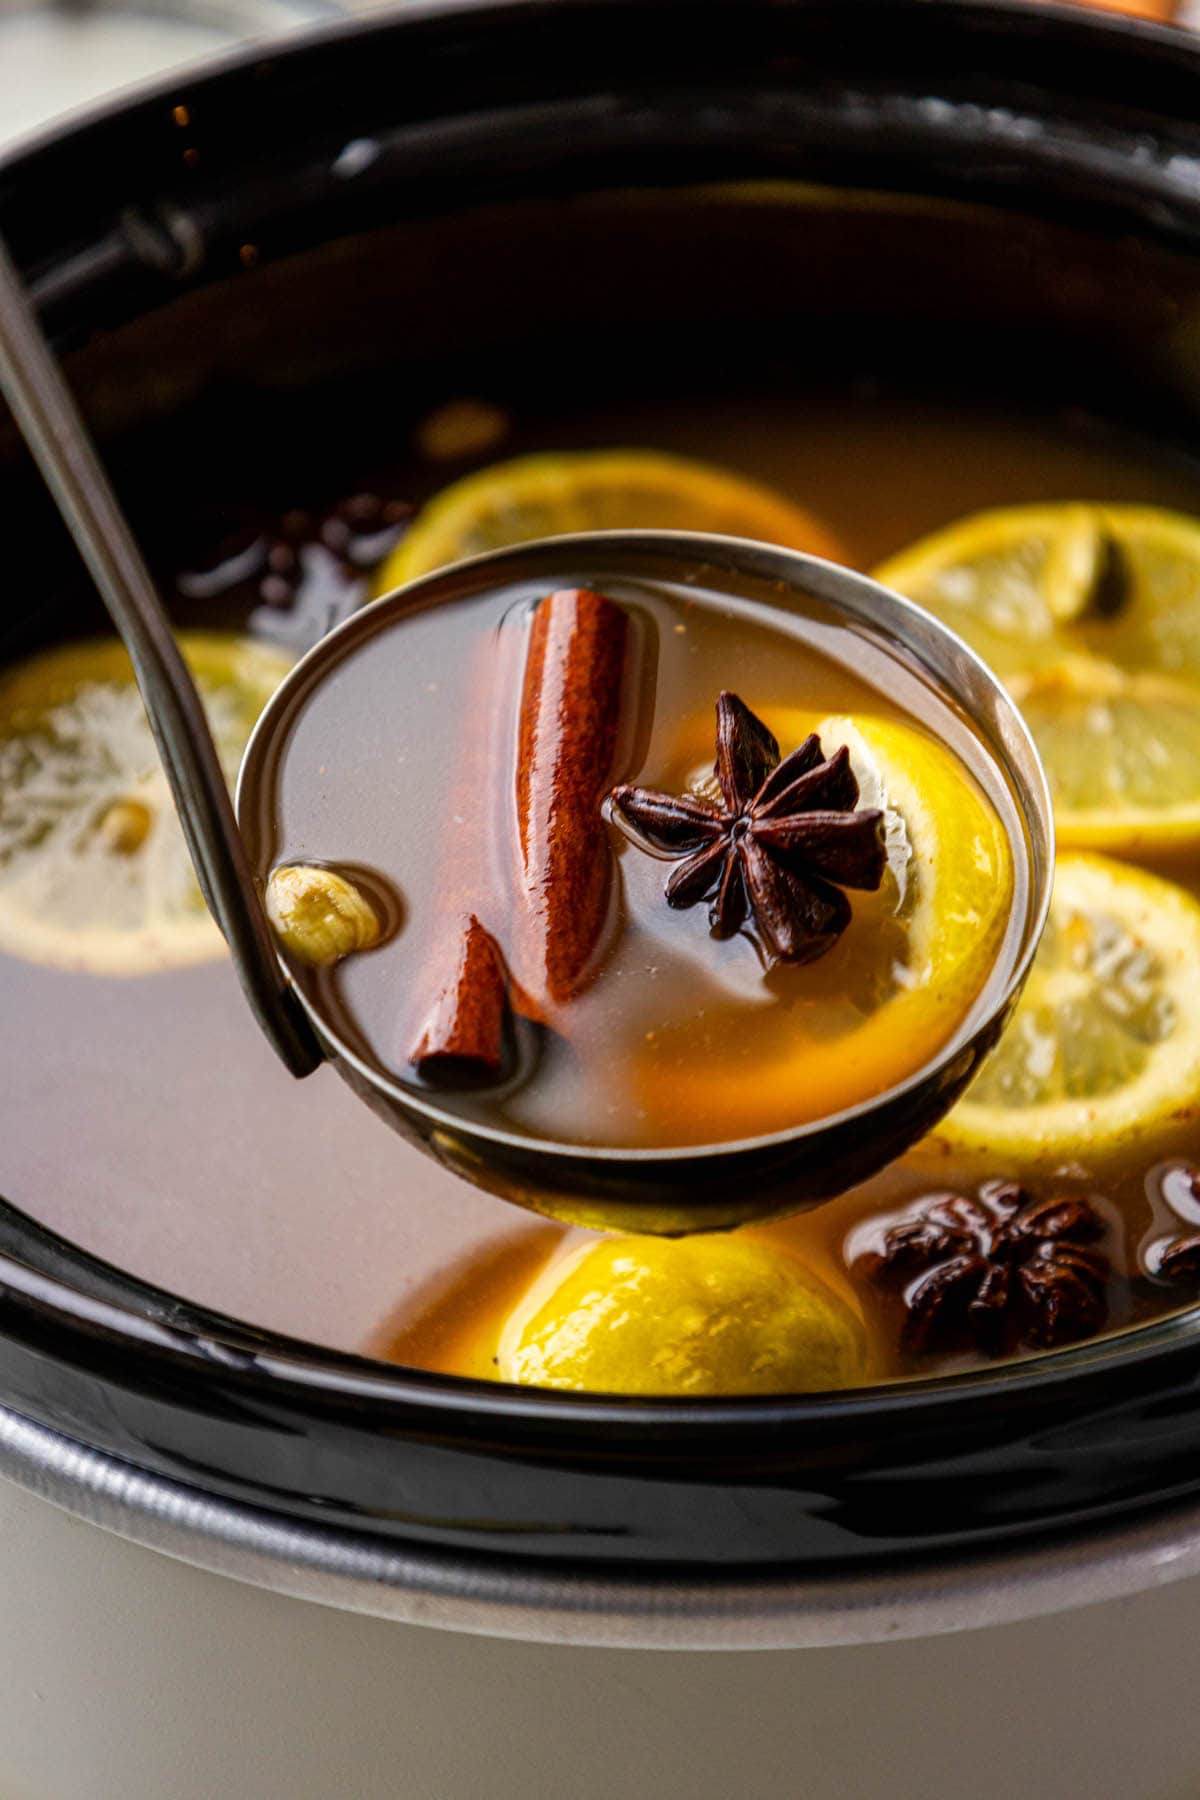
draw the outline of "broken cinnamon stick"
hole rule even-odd
[[[509,980],[500,946],[482,921],[508,917],[509,897],[497,891],[496,858],[487,825],[496,808],[486,806],[487,795],[500,792],[497,761],[503,754],[505,668],[498,668],[493,644],[476,648],[468,688],[472,700],[464,712],[453,784],[445,812],[447,831],[440,846],[439,909],[428,923],[427,976],[403,1027],[404,1060],[426,1078],[444,1085],[479,1086],[503,1077],[513,1041]]]
[[[588,589],[561,589],[550,594],[536,607],[530,631],[518,724],[516,799],[520,895],[510,955],[523,1010],[542,1017],[547,1003],[563,1004],[582,991],[594,969],[609,913],[614,861],[600,805],[612,776],[617,747],[630,620],[621,605]]]
[[[499,947],[475,915],[470,915],[459,935],[457,964],[434,1001],[410,1060],[426,1079],[455,1086],[499,1079],[504,1070],[510,1021],[507,974]]]

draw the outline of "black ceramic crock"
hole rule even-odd
[[[1188,450],[1200,394],[1200,51],[1172,33],[1070,11],[909,0],[521,0],[497,6],[464,0],[336,29],[175,82],[46,137],[0,166],[0,219],[152,546],[167,482],[203,483],[210,453],[293,469],[318,452],[312,398],[336,375],[345,399],[320,414],[321,437],[352,426],[354,392],[386,364],[418,392],[502,357],[531,386],[569,383],[581,400],[617,381],[706,388],[734,381],[757,343],[790,334],[800,362],[897,367],[968,403],[983,385],[1082,402]],[[649,1403],[518,1391],[398,1369],[272,1336],[151,1289],[40,1230],[13,1195],[0,1212],[0,1404],[79,1443],[206,1493],[400,1542],[551,1562],[757,1569],[882,1565],[1031,1538],[1181,1501],[1200,1489],[1200,1323],[1190,1317],[977,1375],[819,1398]],[[5,596],[0,656],[62,633],[87,609],[69,553],[45,513],[37,585]],[[39,521],[45,509],[10,431],[0,444],[5,511]],[[723,204],[753,182],[756,204]]]

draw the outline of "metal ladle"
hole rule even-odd
[[[247,748],[238,793],[242,817],[261,801],[256,789],[295,695],[352,644],[389,625],[397,613],[527,576],[564,586],[564,567],[616,566],[635,576],[669,563],[703,569],[710,586],[753,580],[812,597],[853,627],[867,629],[920,665],[970,719],[1013,787],[1027,832],[1028,900],[1022,934],[1008,978],[930,1063],[895,1088],[834,1116],[783,1132],[706,1146],[643,1150],[554,1143],[458,1116],[431,1094],[383,1074],[344,1040],[310,993],[295,987],[275,943],[200,701],[145,563],[10,260],[0,244],[0,385],[131,657],[204,896],[229,945],[240,982],[260,1026],[293,1076],[307,1076],[327,1058],[379,1115],[472,1183],[534,1210],[587,1225],[660,1232],[715,1228],[801,1210],[843,1191],[900,1154],[944,1114],[999,1036],[1024,984],[1048,911],[1053,860],[1050,798],[1038,754],[1009,695],[962,641],[920,609],[866,578],[814,557],[742,540],[690,533],[597,533],[540,542],[476,559],[386,596],[346,621],[296,666],[265,710]]]

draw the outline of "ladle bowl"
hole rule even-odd
[[[654,580],[696,583],[712,591],[765,598],[793,611],[814,608],[831,623],[868,637],[935,685],[969,722],[1011,789],[1026,835],[1013,854],[1025,865],[1024,914],[1006,979],[989,988],[942,1050],[911,1077],[858,1105],[791,1129],[733,1141],[648,1149],[551,1142],[458,1114],[435,1092],[384,1072],[347,1038],[305,981],[293,985],[320,1048],[360,1096],[392,1126],[473,1184],[539,1213],[577,1224],[659,1233],[721,1228],[805,1210],[866,1179],[924,1135],[957,1099],[1004,1028],[1024,984],[1048,911],[1053,864],[1052,809],[1042,766],[1027,728],[1005,688],[958,637],[919,607],[861,575],[808,554],[741,539],[688,532],[592,532],[548,539],[481,556],[420,579],[377,599],[328,635],[294,667],[265,709],[247,745],[237,789],[236,812],[259,881],[270,873],[270,833],[277,754],[297,710],[345,656],[412,613],[524,582],[536,590]],[[293,974],[280,951],[281,969],[290,982]]]

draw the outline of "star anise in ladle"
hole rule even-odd
[[[901,1342],[916,1354],[969,1339],[992,1355],[1024,1344],[1048,1348],[1098,1331],[1107,1316],[1108,1257],[1096,1246],[1107,1227],[1094,1201],[1074,1194],[1034,1197],[1011,1181],[984,1182],[976,1196],[948,1193],[925,1195],[885,1227],[876,1247],[855,1260],[864,1273],[902,1293],[906,1311]]]
[[[609,817],[633,842],[663,857],[681,859],[664,886],[669,905],[683,909],[709,899],[712,934],[725,939],[749,924],[769,962],[807,963],[827,953],[850,922],[851,907],[842,889],[878,890],[885,870],[884,814],[875,808],[858,809],[859,787],[844,746],[827,758],[815,733],[782,760],[777,740],[738,696],[724,691],[718,699],[715,773],[722,805],[696,794],[670,795],[624,784],[608,796]]]

